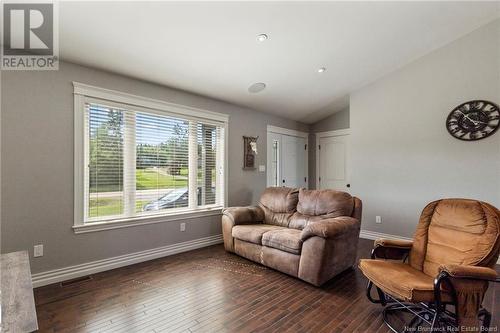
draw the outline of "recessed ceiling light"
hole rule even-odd
[[[317,70],[318,73],[322,73],[326,71],[326,68],[324,67],[322,67]]]
[[[256,39],[258,40],[256,41],[262,42],[268,39],[268,35],[266,34],[259,34],[260,35],[257,35]]]
[[[261,82],[257,83],[255,83],[251,85],[248,89],[249,92],[252,93],[256,93],[260,92],[266,88],[266,84]]]

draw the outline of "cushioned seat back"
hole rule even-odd
[[[479,201],[463,199],[444,199],[430,203],[424,208],[415,234],[413,247],[410,253],[410,265],[430,276],[437,276],[441,264],[455,264],[472,265],[493,267],[497,260],[500,244],[500,218],[499,211],[491,205]]]
[[[297,207],[297,211],[291,219],[289,227],[297,229],[303,229],[308,223],[327,218],[332,218],[342,216],[352,216],[354,211],[355,201],[353,197],[348,193],[340,191],[330,190],[312,190],[300,189]]]
[[[265,190],[260,199],[259,205],[263,210],[265,214],[264,223],[281,226],[288,227],[290,218],[296,209],[298,198],[298,189],[294,188],[280,187],[270,187]]]

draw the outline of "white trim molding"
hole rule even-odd
[[[298,137],[306,138],[306,140],[309,136],[309,133],[296,130],[289,129],[270,125],[267,125],[267,132],[270,132],[280,134],[288,135]]]
[[[178,212],[167,214],[144,216],[140,216],[133,218],[126,218],[119,220],[101,222],[97,222],[75,225],[72,227],[76,235],[77,234],[102,231],[135,226],[168,222],[212,216],[221,216],[222,212],[222,208],[214,208],[212,211],[201,208],[199,212],[194,211]]]
[[[109,270],[164,257],[201,248],[213,245],[221,244],[223,241],[222,234],[210,236],[180,243],[165,246],[147,250],[81,264],[52,270],[38,273],[32,274],[33,287],[35,288],[72,279]],[[360,238],[373,240],[381,238],[401,240],[412,240],[411,238],[382,233],[366,230],[361,230],[360,234]],[[496,264],[500,264],[500,260]]]
[[[313,133],[317,137],[327,137],[338,136],[347,135],[351,134],[350,128],[345,128],[347,129],[343,129],[328,131]]]
[[[62,268],[39,273],[32,274],[33,287],[35,288],[72,279],[113,269],[130,265],[155,259],[200,248],[223,243],[222,234],[210,236],[180,243],[165,246],[147,250],[109,258],[72,266]]]
[[[381,238],[408,241],[414,240],[411,238],[394,235],[377,232],[373,231],[365,230],[361,230],[360,233],[360,238],[372,240],[376,240]]]
[[[149,98],[119,91],[103,88],[77,82],[73,82],[74,90],[75,95],[85,96],[117,102],[152,109],[194,117],[225,122],[229,122],[229,115],[212,111],[172,103],[161,100]]]
[[[360,231],[360,235],[359,237],[364,239],[375,240],[383,238],[384,239],[390,239],[407,241],[411,241],[414,239],[412,238],[411,238],[400,236],[372,231],[366,230],[362,230]],[[500,265],[500,257],[497,261],[497,265]]]

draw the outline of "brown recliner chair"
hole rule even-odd
[[[413,318],[407,326],[429,325],[429,331],[444,331],[443,327],[453,327],[462,331],[478,331],[481,318],[483,327],[489,327],[491,316],[482,306],[483,297],[488,287],[488,282],[496,280],[497,274],[493,268],[498,258],[500,249],[500,213],[498,209],[481,201],[462,199],[443,199],[428,204],[422,212],[413,241],[376,240],[371,259],[360,259],[359,267],[368,280],[367,295],[371,302],[384,304],[395,303],[386,307],[383,313],[385,322],[393,331],[397,332],[389,320],[389,315],[401,311],[413,314]],[[373,298],[370,291],[375,284],[378,294],[378,299]],[[401,262],[385,259],[403,260]]]
[[[319,191],[281,187],[266,188],[257,207],[232,207],[224,210],[222,220],[224,244],[226,250],[303,280],[317,286],[321,285],[339,273],[355,265],[361,218],[361,201],[347,193],[333,190],[323,190]]]

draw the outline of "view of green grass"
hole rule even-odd
[[[100,185],[92,186],[90,188],[90,193],[110,192],[115,192],[124,190],[123,189],[123,185],[121,184],[98,184]]]
[[[153,169],[137,169],[136,172],[136,188],[139,190],[143,190],[161,188],[172,188],[187,187],[187,175],[183,175],[183,172],[187,173],[187,169],[181,169],[181,176],[175,176],[159,172]]]
[[[188,187],[188,172],[187,168],[180,169],[180,175],[174,176],[158,170],[150,168],[151,169],[136,169],[136,186],[137,190],[149,190],[158,188],[163,189]],[[89,218],[93,217],[119,215],[123,213],[123,205],[119,194],[115,195],[110,193],[107,197],[95,198],[91,198],[89,204]],[[122,185],[100,185],[99,187],[90,187],[90,193],[101,192],[122,192]],[[142,211],[142,207],[152,200],[140,200],[136,202],[136,212]],[[203,177],[200,169],[198,175],[199,180]],[[215,170],[212,170],[212,178],[215,179]]]
[[[89,204],[90,208],[89,214],[89,218],[102,216],[119,215],[123,212],[123,207],[120,198],[101,198],[97,199],[91,199]],[[147,200],[137,200],[136,203],[136,211],[142,211],[142,207],[150,201]]]
[[[172,188],[187,187],[187,183],[188,171],[187,168],[180,169],[180,175],[176,176],[162,173],[155,169],[136,169],[136,188],[139,190],[144,190],[160,188]],[[117,184],[100,184],[97,186],[92,186],[90,189],[90,193],[101,192],[109,192],[122,191],[123,185]]]

